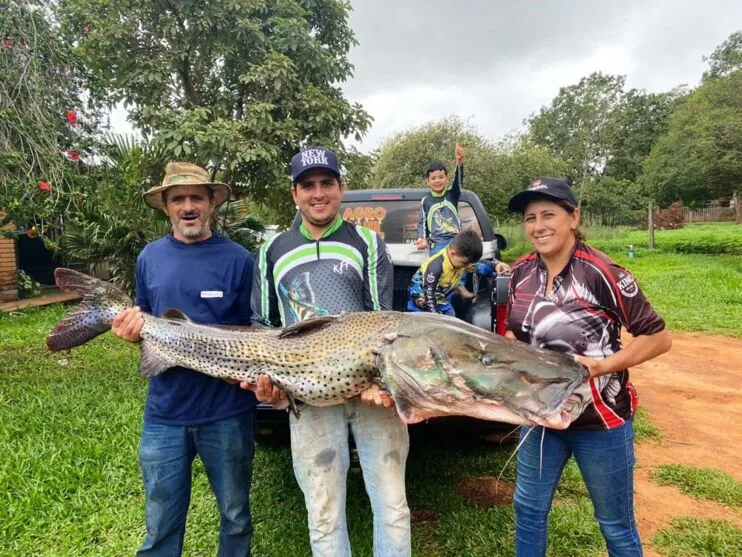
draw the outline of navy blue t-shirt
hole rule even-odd
[[[213,231],[213,235],[205,241],[188,244],[176,240],[171,234],[146,246],[137,259],[136,274],[136,303],[145,312],[158,316],[172,308],[180,310],[194,322],[204,324],[249,325],[251,320],[250,302],[254,261],[250,253],[241,246]],[[182,367],[174,367],[150,380],[144,418],[146,422],[173,425],[196,425],[228,418],[253,410],[257,403],[253,393],[243,390],[237,385]]]

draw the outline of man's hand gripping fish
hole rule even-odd
[[[569,414],[578,407],[569,403],[570,395],[588,373],[568,355],[540,349],[495,335],[454,318],[428,313],[406,313],[391,311],[349,313],[335,316],[313,318],[283,329],[219,327],[195,324],[177,310],[170,310],[161,317],[146,315],[142,331],[140,373],[147,379],[177,365],[219,378],[255,383],[261,373],[286,392],[298,417],[297,401],[318,407],[343,403],[375,383],[390,391],[402,421],[412,423],[440,416],[459,415],[514,424],[535,423],[554,428],[565,428],[578,416]],[[48,348],[55,351],[76,347],[109,330],[114,316],[134,302],[114,285],[62,267],[54,272],[58,287],[82,296],[82,301],[58,322],[46,339]]]

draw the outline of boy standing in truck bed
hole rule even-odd
[[[464,149],[458,143],[455,148],[456,168],[455,175],[452,183],[449,188],[447,170],[444,163],[438,161],[432,162],[425,167],[425,177],[431,191],[421,201],[418,225],[418,238],[416,242],[417,249],[424,250],[430,241],[430,255],[434,255],[450,243],[453,238],[461,231],[460,220],[458,210],[458,203],[464,176],[463,160],[464,156]]]

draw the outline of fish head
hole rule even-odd
[[[383,380],[396,402],[403,420],[412,423],[432,417],[451,414],[462,414],[478,418],[515,423],[541,423],[550,427],[566,427],[574,417],[563,411],[564,403],[583,380],[584,371],[570,356],[529,347],[458,321],[449,327],[435,326],[418,335],[412,328],[410,333],[396,339],[382,354],[383,362],[379,364]]]

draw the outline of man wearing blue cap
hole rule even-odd
[[[287,326],[308,318],[351,311],[392,310],[392,266],[382,239],[372,230],[343,221],[338,211],[344,192],[344,185],[335,152],[322,147],[303,149],[291,159],[292,197],[301,215],[301,225],[271,239],[262,246],[253,286],[252,305],[255,318],[271,326]],[[292,457],[295,475],[305,497],[313,556],[349,557],[351,553],[345,514],[346,485],[349,462],[348,429],[353,433],[373,513],[374,555],[405,557],[411,555],[410,514],[406,499],[404,480],[409,441],[406,425],[398,418],[392,399],[376,385],[344,404],[325,407],[303,406],[300,419],[290,416]],[[256,387],[242,386],[255,391],[259,400],[285,407],[285,395],[263,375]]]

